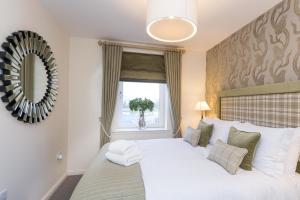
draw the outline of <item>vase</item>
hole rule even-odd
[[[142,111],[140,111],[139,121],[138,125],[139,123],[139,129],[145,129],[146,125],[145,119],[144,116],[144,112]]]

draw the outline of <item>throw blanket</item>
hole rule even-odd
[[[109,161],[105,158],[105,154],[108,149],[108,144],[104,145],[93,163],[81,179],[74,191],[70,200],[145,200],[145,190],[140,166],[138,163],[127,167],[121,166],[113,163]]]

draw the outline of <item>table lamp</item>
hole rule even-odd
[[[210,108],[207,103],[206,101],[201,101],[197,102],[197,103],[195,107],[195,110],[199,110],[201,113],[201,118],[202,120],[205,115],[205,111],[210,110]]]

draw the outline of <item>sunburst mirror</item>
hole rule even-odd
[[[53,108],[56,100],[58,85],[58,73],[52,51],[50,47],[44,39],[39,34],[29,31],[18,31],[7,37],[6,41],[2,45],[2,50],[0,53],[0,80],[2,83],[0,86],[0,92],[5,93],[1,98],[3,102],[7,104],[6,109],[11,112],[14,117],[21,121],[28,123],[36,123],[46,119]]]

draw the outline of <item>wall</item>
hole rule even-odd
[[[70,58],[69,87],[69,114],[68,159],[68,169],[69,173],[80,173],[86,169],[99,149],[100,135],[100,130],[99,123],[101,99],[100,98],[101,91],[102,61],[101,49],[96,39],[89,39],[72,37],[70,41]]]
[[[101,87],[102,62],[101,49],[97,44],[97,40],[91,39],[72,37],[70,47],[70,85],[69,126],[68,171],[72,173],[79,173],[83,171],[87,168],[99,149],[99,123],[98,118],[100,115]],[[205,87],[205,54],[200,52],[187,51],[183,56],[182,85],[182,107],[183,127],[190,125],[195,127],[200,119],[200,113],[194,110],[194,106],[198,100],[204,99]],[[149,132],[145,133],[114,133],[112,139],[147,139],[167,137],[171,136],[170,131],[161,131],[163,132],[153,133]],[[131,51],[137,51],[132,48]]]
[[[205,100],[205,92],[206,70],[206,54],[201,52],[193,51],[188,51],[183,55],[182,68],[182,97],[181,101],[182,103],[181,107],[182,113],[182,128],[183,132],[188,126],[194,127],[195,128],[201,118],[201,113],[195,110],[195,106],[197,102],[201,100]]]
[[[212,110],[209,115],[217,115],[217,101],[218,93],[223,90],[248,87],[252,86],[300,80],[300,4],[299,0],[285,0],[238,31],[207,52],[207,68],[206,97]]]
[[[0,191],[5,188],[8,189],[8,195],[10,200],[39,200],[49,189],[54,184],[64,175],[66,168],[66,157],[61,161],[56,161],[56,154],[61,151],[65,156],[67,152],[67,131],[68,123],[67,119],[68,107],[68,60],[69,36],[59,27],[48,13],[40,4],[39,0],[2,0],[0,16],[2,20],[1,24],[0,41],[3,42],[8,35],[15,31],[22,30],[31,30],[36,32],[43,36],[48,42],[52,48],[58,66],[59,74],[59,93],[55,108],[46,121],[33,125],[28,125],[16,120],[5,108],[4,104],[0,101],[0,123],[1,127],[0,134]]]
[[[4,159],[0,167],[0,190],[6,188],[9,193],[9,199],[35,200],[41,198],[48,190],[53,185],[68,171],[68,173],[80,173],[87,168],[99,149],[99,122],[101,99],[100,95],[101,85],[101,49],[98,45],[96,39],[79,38],[73,37],[69,40],[69,35],[62,30],[37,0],[5,0],[1,8],[3,9],[0,15],[4,19],[10,16],[9,22],[3,22],[0,37],[2,42],[12,31],[23,30],[30,30],[38,32],[48,41],[52,48],[57,61],[59,72],[59,94],[54,111],[47,120],[39,124],[33,125],[24,124],[11,117],[10,113],[6,111],[3,102],[0,108],[0,121],[4,128],[0,133],[0,157]],[[195,127],[201,114],[194,110],[195,103],[199,100],[204,99],[205,84],[205,54],[198,52],[188,51],[183,55],[182,88],[182,124],[184,129],[189,125]],[[156,134],[149,133],[142,135],[124,135],[120,137],[144,139],[163,137],[169,137],[169,133]],[[61,151],[65,157],[63,161],[58,162],[55,155]],[[10,13],[14,8],[14,15]]]

